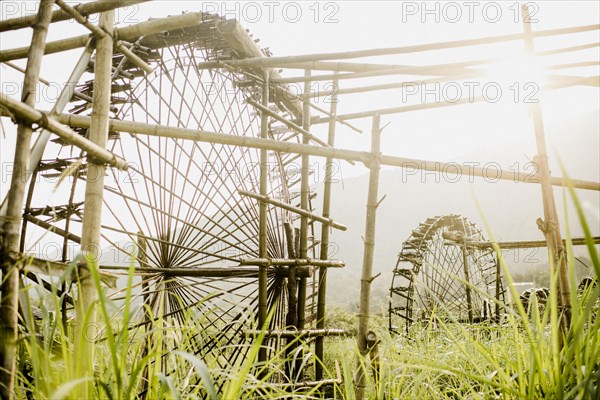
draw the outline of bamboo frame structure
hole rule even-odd
[[[149,1],[147,0],[127,0],[123,1],[105,0],[98,0],[100,1],[79,4],[73,8],[81,15],[86,17],[98,13],[111,10],[118,8],[127,7]],[[11,30],[16,30],[33,26],[36,21],[36,15],[29,15],[12,19],[0,21],[0,32],[3,32]],[[51,18],[50,22],[56,22],[69,20],[71,18],[70,14],[63,10],[56,10],[51,13]]]
[[[86,46],[79,60],[75,66],[50,113],[51,117],[63,112],[68,101],[74,96],[81,98],[83,95],[75,90],[76,85],[79,80],[87,68],[92,54],[93,49],[90,41]],[[51,134],[50,130],[44,129],[35,141],[31,149],[30,159],[27,174],[24,178],[27,182],[31,177],[32,173],[43,157],[43,152],[50,138]],[[7,205],[7,198],[4,198],[0,207],[0,216],[6,215]],[[26,224],[26,220],[24,220],[24,227]],[[91,98],[87,99],[91,102]],[[0,96],[1,101],[2,96]]]
[[[237,192],[244,196],[250,197],[254,199],[258,200],[262,203],[274,205],[281,208],[294,213],[311,220],[319,222],[329,227],[343,231],[347,231],[347,227],[341,224],[335,222],[330,218],[323,216],[319,216],[312,213],[302,208],[295,207],[286,203],[282,202],[272,199],[267,196],[257,194],[246,191],[240,190]]]
[[[558,298],[562,313],[561,324],[565,337],[568,332],[571,320],[571,297],[566,253],[561,236],[559,221],[552,186],[550,182],[550,174],[541,106],[540,102],[530,104],[530,114],[533,120],[536,142],[537,154],[534,160],[538,167],[544,214],[543,228],[538,224],[548,243],[549,260],[558,270]],[[528,52],[533,53],[533,34],[530,20],[529,7],[522,5],[525,45]]]
[[[164,126],[111,119],[108,126],[111,131],[116,131],[155,136],[192,140],[202,142],[214,143],[270,150],[285,153],[307,154],[313,156],[354,161],[368,164],[370,158],[369,152],[351,150],[336,148],[320,147],[296,143],[283,142],[271,139],[233,136],[228,134]],[[454,163],[450,163],[408,158],[382,154],[380,158],[381,165],[437,172],[446,171],[462,175],[486,178],[489,174],[484,168],[460,166]],[[518,173],[513,171],[497,170],[495,178],[499,180],[539,184],[537,178],[525,173]],[[70,114],[62,114],[56,119],[66,125],[73,127],[89,127],[90,123],[89,117]],[[600,191],[600,183],[573,179],[569,181],[573,187],[587,190]],[[551,185],[556,186],[566,186],[561,177],[551,177]]]
[[[29,191],[23,218],[22,238],[28,221],[59,236],[65,247],[70,242],[80,243],[83,250],[94,255],[94,245],[103,240],[123,250],[110,236],[111,232],[134,237],[139,252],[134,273],[140,277],[144,304],[153,304],[154,294],[172,287],[190,295],[185,307],[197,307],[203,292],[197,286],[217,287],[214,282],[225,281],[236,286],[226,294],[248,291],[246,286],[255,282],[258,289],[237,299],[243,302],[253,295],[257,302],[240,311],[232,306],[227,313],[257,313],[259,331],[237,327],[222,335],[231,343],[234,337],[255,337],[262,333],[269,339],[285,339],[289,345],[301,338],[315,338],[315,385],[329,381],[323,379],[324,336],[344,333],[325,328],[325,304],[327,268],[343,268],[344,262],[329,259],[328,248],[331,228],[346,230],[346,226],[332,220],[331,194],[332,164],[336,159],[366,164],[370,171],[360,303],[358,345],[362,357],[373,350],[373,340],[369,341],[369,294],[372,277],[379,172],[382,165],[483,177],[489,177],[486,169],[381,154],[380,116],[464,104],[467,100],[449,104],[429,103],[337,115],[338,95],[402,88],[406,81],[339,90],[339,81],[385,75],[418,75],[435,77],[418,81],[425,84],[480,76],[483,71],[475,67],[495,61],[488,59],[424,66],[358,63],[338,61],[380,55],[403,54],[525,40],[533,55],[547,55],[598,47],[598,42],[533,53],[532,38],[596,31],[600,26],[591,25],[532,32],[527,26],[524,33],[402,47],[269,58],[237,21],[216,18],[203,13],[189,13],[145,22],[112,30],[110,18],[115,8],[143,1],[122,3],[103,1],[72,7],[58,0],[61,10],[50,14],[47,23],[73,18],[92,33],[26,48],[0,51],[0,63],[28,56],[41,61],[41,56],[86,46],[83,54],[59,100],[48,114],[35,109],[32,102],[17,102],[0,93],[0,103],[22,122],[35,123],[46,129],[30,153],[35,173],[54,170],[60,174],[70,163],[41,161],[51,131],[88,157],[88,163],[76,171],[68,205],[52,216],[46,209],[32,209],[33,179]],[[179,64],[174,70],[190,75],[223,68],[244,96],[244,102],[258,111],[260,118],[259,134],[253,136],[251,131],[233,129],[236,123],[244,123],[233,103],[223,109],[226,118],[238,113],[231,130],[205,126],[185,97],[198,105],[200,85],[194,88],[177,80],[162,56],[170,51]],[[210,160],[242,162],[252,159],[248,150],[256,148],[260,165],[258,186],[240,184],[234,188],[227,179],[215,179],[212,186],[196,188],[191,200],[167,184],[169,170],[187,187],[194,184],[187,173],[196,166],[198,154]],[[509,171],[495,171],[497,179],[541,184],[544,200],[547,244],[554,257],[564,251],[556,219],[556,210],[551,195],[552,186],[565,186],[562,178],[549,176],[540,110],[534,109],[534,118],[541,172],[535,176]],[[118,119],[133,108],[121,107],[119,117],[111,118],[110,92],[131,91],[128,101],[142,103],[135,92],[118,79],[125,77],[131,82],[144,74],[155,74],[157,84],[148,78],[145,88],[157,94],[157,115],[151,124]],[[118,211],[102,201],[104,195],[117,195],[132,210],[152,210],[156,232],[144,229],[134,234],[129,227],[105,223],[100,215],[103,207],[117,218]],[[336,122],[360,132],[348,120],[372,117],[371,151],[357,151],[335,148]],[[125,132],[137,146],[139,160],[144,155],[161,165],[156,172],[131,164],[118,154],[118,144],[107,151],[108,132],[118,137]],[[322,217],[313,212],[309,182],[310,156],[326,158],[326,166]],[[146,186],[148,199],[102,183],[104,177],[114,173],[113,168],[139,174]],[[598,77],[552,76],[551,88],[579,85],[598,86]],[[287,179],[282,168],[301,157],[301,179],[273,188],[269,178]],[[33,259],[32,272],[51,275],[68,268],[66,252],[63,248],[62,264]],[[93,90],[75,89],[96,45],[95,79]],[[489,251],[491,242],[472,242],[463,237],[462,247],[465,278],[469,283],[468,251]],[[194,212],[179,213],[183,207],[197,208],[193,201],[203,192],[208,196],[201,206],[217,208],[216,216],[194,218]],[[61,113],[70,98],[82,99],[93,106],[92,116]],[[93,300],[95,290],[83,276],[78,319]],[[160,92],[166,89],[191,111],[186,122]],[[0,22],[0,32],[32,25],[32,16]],[[76,181],[87,181],[83,215],[74,200]],[[267,323],[269,309],[287,301],[286,319]],[[114,284],[115,276],[106,272],[127,270],[121,266],[98,265],[103,283]],[[317,298],[315,329],[307,328],[307,300]],[[358,399],[364,394],[365,370],[360,362],[354,384]],[[327,143],[311,132],[311,125],[329,123]],[[311,82],[332,80],[335,90],[311,92]],[[311,98],[334,96],[329,112],[311,103]],[[575,180],[570,182],[576,188],[600,191],[600,183]],[[275,68],[304,69],[304,76],[283,78]],[[202,240],[209,244],[224,243],[226,249],[240,252],[234,256],[203,246]],[[302,359],[296,356],[286,369],[290,378],[297,375]],[[181,322],[182,308],[171,306],[164,316]],[[292,95],[286,83],[305,82],[302,95]],[[90,24],[85,16],[102,10],[101,27]],[[596,65],[585,62],[552,66],[554,70]],[[205,257],[229,262],[227,266],[211,267]],[[268,346],[261,346],[258,361],[268,361]],[[467,285],[468,321],[475,320]],[[321,223],[321,242],[314,239],[314,222]],[[73,233],[70,222],[82,224],[81,236]],[[314,282],[319,283],[316,296],[306,293]],[[137,225],[151,225],[142,211]],[[147,314],[140,325],[146,327],[155,321]],[[3,209],[23,211],[12,203],[3,204]],[[308,386],[308,382],[289,382],[287,387]],[[192,166],[178,172],[182,158]],[[151,115],[148,98],[140,109]],[[313,75],[312,70],[335,71],[331,74]],[[294,214],[300,216],[300,230],[294,227]],[[26,69],[26,80],[40,73]],[[209,100],[200,102],[210,112],[213,106]],[[125,71],[123,66],[128,63],[140,69]],[[275,158],[278,164],[274,170],[267,164]],[[216,328],[220,322],[210,320],[208,328]],[[180,52],[190,55],[184,66]],[[284,127],[272,128],[272,121],[283,123]],[[314,249],[320,245],[319,259],[315,259]],[[190,54],[201,49],[202,59]],[[162,204],[163,198],[171,201],[170,208]],[[276,296],[287,288],[287,298]],[[92,356],[83,351],[83,363]],[[500,290],[496,279],[496,295],[499,300]],[[311,117],[311,109],[323,115]],[[173,143],[172,156],[165,151]],[[177,227],[171,231],[167,219]],[[153,143],[166,145],[155,150]],[[118,52],[113,63],[113,46]],[[11,226],[10,214],[4,226]],[[205,347],[215,349],[217,341]],[[311,274],[318,267],[318,277]],[[292,202],[299,198],[299,207]]]
[[[405,54],[419,52],[481,45],[520,40],[524,39],[524,34],[518,33],[488,37],[432,43],[408,46],[341,52],[276,57],[262,58],[247,58],[235,60],[228,60],[226,63],[231,66],[240,67],[256,66],[265,67],[284,67],[290,64],[335,60],[349,59],[367,57],[389,55]],[[595,24],[591,25],[579,26],[538,31],[532,33],[532,38],[544,37],[583,32],[596,30],[600,29],[600,25]],[[201,68],[221,68],[222,62],[207,62],[197,65]]]
[[[113,36],[117,37],[122,41],[134,41],[141,37],[167,31],[171,29],[193,27],[202,23],[204,14],[200,12],[193,12],[179,15],[156,19],[120,28],[115,29]],[[47,43],[43,54],[52,54],[84,47],[88,41],[91,35],[82,35]],[[24,47],[8,50],[0,51],[0,62],[10,61],[27,57],[28,47]]]
[[[374,278],[372,273],[375,243],[377,208],[380,202],[378,197],[380,164],[381,138],[380,117],[375,115],[372,122],[371,147],[372,160],[370,166],[368,195],[367,199],[363,262],[361,277],[361,286],[359,303],[358,326],[357,344],[359,351],[359,357],[357,357],[357,371],[354,379],[355,393],[356,399],[363,399],[366,379],[364,367],[364,358],[368,355],[367,335],[369,331],[370,301],[370,291],[371,283]]]
[[[316,329],[325,329],[326,301],[327,269],[320,266],[318,284],[319,284],[317,306],[317,318]],[[323,197],[323,218],[330,218],[331,208],[331,195],[333,175],[333,158],[328,157],[326,161]],[[317,359],[315,363],[315,379],[319,380],[323,378],[324,342],[323,337],[318,337],[315,342],[315,355]],[[329,237],[330,231],[326,225],[321,228],[320,260],[325,260],[329,259]],[[335,131],[336,125],[333,118],[328,127],[328,139],[327,144],[331,147],[335,147]],[[333,94],[331,101],[330,110],[330,115],[336,115],[338,99],[337,94]],[[334,88],[340,83],[337,79],[332,82]]]
[[[8,208],[6,214],[3,233],[0,244],[0,266],[2,270],[1,296],[0,307],[2,311],[0,315],[0,397],[4,399],[12,399],[15,393],[14,389],[16,370],[16,360],[18,332],[19,284],[19,265],[22,260],[18,260],[22,208],[24,200],[25,184],[24,178],[29,163],[32,128],[28,120],[21,120],[18,126],[14,162],[14,167],[7,204]],[[41,68],[53,1],[49,0],[42,0],[35,20],[31,44],[28,50],[28,57],[22,95],[23,104],[33,106],[35,102],[36,85],[39,79],[39,73]]]

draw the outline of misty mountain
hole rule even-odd
[[[533,171],[523,150],[507,144],[461,156],[456,163],[477,162],[483,165],[492,160],[489,179],[459,177],[448,174],[420,173],[416,171],[382,170],[380,177],[379,197],[386,196],[378,209],[374,266],[374,273],[382,273],[372,285],[372,302],[385,302],[397,256],[404,242],[419,223],[432,216],[459,213],[478,225],[486,237],[501,241],[532,240],[544,240],[543,234],[537,228],[536,219],[543,216],[541,189],[535,184],[494,180],[494,168],[512,169],[528,173]],[[342,270],[330,270],[328,282],[328,304],[337,304],[353,310],[358,298],[362,263],[368,177],[367,173],[362,176],[341,180],[332,185],[332,219],[348,226],[347,232],[333,231],[330,257],[344,260],[347,266]],[[599,129],[600,114],[596,111],[576,120],[569,121],[546,128],[553,177],[562,175],[556,158],[550,149],[557,149],[571,178],[600,181]],[[547,261],[546,248],[505,251],[505,259],[513,272],[522,272]],[[588,222],[594,235],[600,234],[600,193],[577,190],[588,217]],[[555,188],[554,192],[563,235],[565,234],[563,188]],[[567,205],[570,232],[573,237],[583,236],[573,208]],[[320,213],[321,183],[313,188],[319,195],[314,203]],[[585,248],[576,248],[576,254],[586,254]],[[488,233],[484,219],[488,221]]]

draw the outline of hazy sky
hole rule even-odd
[[[117,10],[117,21],[120,26],[183,12],[200,10],[219,13],[237,19],[277,56],[398,46],[523,32],[516,2],[376,2],[372,1],[312,2],[282,2],[276,1],[238,2],[154,1],[150,3]],[[481,87],[490,83],[502,89],[500,97],[489,91],[489,97],[498,101],[464,105],[437,110],[382,117],[382,124],[390,123],[383,136],[384,153],[417,158],[450,160],[508,141],[523,154],[533,157],[534,139],[524,99],[529,93],[526,83],[542,84],[540,72],[542,66],[582,61],[598,61],[598,48],[540,59],[538,67],[533,68],[517,56],[522,52],[523,42],[515,41],[501,44],[402,55],[358,59],[354,61],[414,65],[438,64],[485,58],[499,58],[504,61],[489,66],[490,75],[478,81],[479,85],[472,93],[482,95]],[[599,23],[600,5],[595,1],[529,2],[534,19],[533,30]],[[556,121],[574,118],[599,108],[598,88],[575,88],[533,94],[542,101],[545,121],[550,128]],[[422,102],[423,91],[419,87],[414,95],[397,90],[342,96],[338,109],[339,114]],[[41,77],[56,83],[63,83],[81,51],[77,50],[45,57]],[[364,119],[351,122],[366,132],[360,135],[343,126],[338,126],[338,145],[345,148],[368,149],[370,120]],[[542,50],[600,41],[599,31],[536,40],[536,49]],[[436,94],[443,102],[447,97],[468,96],[469,88],[460,80],[449,86],[443,84],[425,96],[426,102],[436,101]],[[29,1],[8,2],[3,0],[0,4],[3,19],[35,12],[37,2]],[[2,65],[0,83],[3,92],[19,97],[15,90],[22,82],[21,75]],[[71,21],[52,25],[49,34],[50,40],[86,33],[85,29]],[[0,49],[28,45],[30,38],[30,30],[3,33],[0,37]],[[14,128],[8,120],[3,118],[2,161],[12,159]],[[388,82],[410,81],[419,77],[388,77],[342,81],[341,88]],[[582,76],[599,75],[597,66],[554,72]],[[345,176],[366,173],[365,167],[343,165]],[[299,70],[286,70],[283,76],[298,76],[304,73]],[[50,98],[56,93],[56,84],[50,89],[42,89]],[[43,97],[37,106],[43,109],[50,107]],[[597,149],[582,149],[590,152],[589,157],[598,157]],[[315,83],[314,89],[326,89],[325,82]],[[327,109],[330,105],[320,99],[319,105]],[[317,126],[313,131],[322,132],[325,126]],[[515,85],[520,89],[515,103]]]

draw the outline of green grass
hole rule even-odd
[[[407,334],[389,335],[383,318],[373,318],[371,324],[380,336],[381,373],[379,383],[369,374],[366,395],[371,399],[600,399],[600,321],[597,317],[600,294],[598,285],[578,295],[574,271],[575,259],[568,257],[573,308],[571,324],[566,335],[562,336],[556,290],[551,290],[547,305],[540,314],[534,300],[529,312],[517,301],[515,307],[508,309],[501,324],[492,323],[469,326],[443,320],[413,325]],[[217,398],[317,398],[325,395],[339,399],[355,399],[352,382],[356,367],[357,346],[354,337],[327,339],[325,367],[327,378],[336,378],[335,362],[340,363],[343,382],[329,389],[319,388],[293,391],[278,384],[273,378],[284,369],[283,353],[262,365],[255,361],[262,338],[248,344],[250,357],[220,369],[212,359],[203,360],[183,350],[172,352],[169,363],[178,365],[177,372],[167,376],[157,368],[163,346],[174,347],[175,341],[170,328],[153,329],[140,336],[133,336],[125,329],[117,329],[109,311],[111,306],[95,273],[96,287],[101,294],[97,303],[99,328],[106,332],[106,340],[95,344],[93,368],[82,368],[73,350],[72,328],[65,332],[58,314],[61,299],[56,292],[42,295],[41,310],[44,316],[40,331],[44,340],[34,334],[33,326],[25,327],[21,335],[17,398],[52,399],[78,398],[83,393],[91,398],[110,399],[134,399],[141,390],[144,370],[148,371],[147,398],[166,399]],[[570,192],[587,239],[589,255],[597,281],[600,272],[600,262],[580,205],[571,187]],[[356,324],[355,316],[333,308],[327,326],[352,329]],[[186,349],[186,338],[200,329],[200,320],[189,315],[189,324],[180,329],[179,349]],[[131,323],[131,311],[126,307],[118,322],[119,327]],[[145,337],[152,337],[153,346],[144,354]],[[506,265],[502,262],[503,273],[510,284],[511,278]],[[551,282],[554,288],[557,278],[556,269],[552,267]],[[125,304],[129,304],[131,290],[127,288]],[[568,255],[572,253],[567,231]],[[309,359],[311,374],[314,360]]]

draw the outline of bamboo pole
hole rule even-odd
[[[488,37],[414,45],[397,47],[339,52],[276,57],[260,58],[256,57],[236,60],[228,60],[226,63],[231,66],[240,67],[284,67],[289,64],[358,58],[388,55],[404,54],[427,51],[472,46],[518,40],[522,40],[524,36],[520,33]],[[544,37],[590,31],[600,29],[600,24],[589,25],[545,30],[532,33],[532,37]],[[222,66],[222,62],[212,61],[198,64],[200,68],[218,68]]]
[[[142,284],[141,282],[143,297],[144,317],[143,321],[146,335],[142,352],[142,358],[149,354],[152,344],[152,336],[150,324],[152,320],[149,290],[149,284],[146,280],[142,278]],[[137,245],[138,251],[137,258],[139,262],[138,268],[147,268],[147,240],[142,236],[137,237]],[[142,386],[140,394],[142,398],[147,398],[147,394],[150,381],[149,374],[149,363],[145,363],[142,374]]]
[[[99,1],[82,4],[79,4],[74,7],[81,15],[86,16],[123,7],[127,7],[148,1],[149,0],[124,0],[120,1],[108,0],[99,0]],[[0,21],[0,32],[25,28],[30,27],[35,23],[36,17],[35,15],[28,15],[2,21]],[[72,17],[63,10],[56,10],[51,13],[51,22],[56,22],[68,20]]]
[[[270,337],[285,338],[297,340],[299,338],[309,338],[313,337],[334,336],[343,336],[348,335],[348,331],[341,329],[315,329],[309,330],[303,329],[305,330],[266,330],[268,331],[260,330],[250,330],[245,333],[251,336],[258,336],[265,333],[265,337]]]
[[[88,66],[93,49],[90,41],[84,50],[80,58],[68,79],[50,113],[50,117],[55,117],[57,114],[62,113],[66,105],[77,92],[75,91],[76,85]],[[44,129],[38,136],[31,149],[28,169],[24,178],[26,182],[30,180],[32,175],[43,156],[44,150],[51,135],[50,131]],[[0,207],[0,216],[6,215],[7,205],[7,197],[5,197]]]
[[[367,336],[369,330],[370,300],[370,287],[373,279],[372,272],[375,243],[375,238],[376,218],[378,203],[378,194],[380,163],[380,143],[381,133],[379,125],[380,121],[379,116],[374,116],[372,126],[372,137],[371,144],[372,160],[370,166],[369,186],[367,203],[366,222],[364,240],[364,250],[363,265],[361,279],[361,286],[358,321],[358,333],[357,342],[360,355],[357,361],[357,372],[355,376],[355,394],[357,399],[363,399],[366,382],[365,372],[364,368],[365,358],[368,353]]]
[[[310,212],[309,195],[310,195],[309,180],[310,168],[309,164],[310,160],[308,154],[303,154],[301,161],[301,190],[300,195],[301,205],[301,209]],[[298,291],[298,329],[303,329],[305,320],[306,296],[306,278],[299,278]],[[299,258],[307,258],[308,244],[308,216],[302,214],[300,224],[300,239]],[[302,127],[306,133],[310,131],[310,99],[303,100],[302,119]],[[310,137],[305,134],[302,137],[302,143],[307,146],[310,142]],[[304,86],[304,95],[310,91],[310,83],[306,82]],[[310,77],[311,71],[305,69],[305,76]]]
[[[422,103],[372,110],[339,115],[336,118],[346,120],[369,118],[376,114],[381,115],[401,114],[402,113],[440,108],[450,107],[481,102],[489,100],[482,96],[470,96],[459,99],[455,102],[440,102]],[[592,86],[597,87],[599,81],[597,76],[585,77],[569,77],[557,75],[547,75],[546,77],[554,82],[542,86],[542,90],[552,90],[579,85]],[[325,117],[315,117],[311,118],[311,124],[317,124],[328,123],[332,117],[327,116]],[[364,87],[365,91],[369,91],[373,88],[380,89],[376,87],[368,87]],[[362,89],[358,88],[350,93],[360,93]],[[467,74],[463,75],[463,79]],[[411,82],[406,83],[411,85]]]
[[[314,146],[246,136],[241,136],[184,128],[172,127],[111,119],[108,126],[111,131],[117,131],[186,140],[269,150],[284,153],[308,154],[313,156],[356,161],[368,164],[371,157],[369,152],[358,151],[345,149]],[[380,160],[381,165],[437,172],[446,172],[457,175],[490,178],[490,172],[484,168],[450,163],[408,158],[389,155],[381,155]],[[513,171],[499,170],[494,170],[494,179],[508,181],[538,184],[537,176]],[[90,117],[70,114],[62,114],[57,118],[61,123],[74,127],[90,127]],[[574,179],[570,181],[574,188],[596,191],[600,191],[600,183]],[[562,177],[550,177],[551,184],[555,186],[566,186]]]
[[[463,242],[461,248],[462,252],[463,264],[463,270],[465,281],[465,291],[467,307],[468,319],[469,323],[473,323],[473,310],[472,299],[470,278],[468,257],[466,241],[466,238],[463,237]]]
[[[312,266],[317,266],[327,268],[342,268],[346,265],[343,261],[322,259],[318,260],[308,258],[302,259],[293,258],[285,259],[240,259],[240,266]]]
[[[534,248],[548,247],[548,242],[545,240],[536,240],[534,241],[510,241],[502,242],[480,241],[467,241],[467,245],[470,246],[482,248],[492,248],[497,247],[501,249],[511,249]],[[583,246],[587,245],[587,238],[571,238],[571,242],[573,246]],[[591,238],[594,244],[600,244],[600,237],[596,236]],[[563,239],[563,246],[566,246],[566,241]]]
[[[301,76],[281,78],[272,83],[281,84],[308,82],[329,81],[333,79],[345,80],[352,79],[359,79],[372,77],[398,75],[412,75],[439,76],[446,76],[457,80],[461,75],[470,74],[474,76],[484,76],[487,72],[480,69],[457,67],[453,64],[442,64],[440,65],[414,66],[404,66],[386,69],[377,69],[373,71],[348,73],[336,75],[337,74],[326,74],[311,76]],[[457,63],[459,65],[466,63]]]
[[[86,17],[79,13],[76,8],[71,7],[62,0],[55,0],[57,5],[76,20],[78,22],[89,30],[97,39],[102,38],[108,34],[107,32],[89,22]],[[148,73],[152,73],[153,68],[125,46],[122,41],[118,40],[111,36],[111,38],[114,42],[114,47],[122,53],[132,63]]]
[[[196,26],[202,23],[204,14],[200,12],[192,12],[179,15],[171,16],[165,18],[155,19],[137,24],[115,29],[112,35],[123,41],[133,42],[142,37],[174,29],[190,27]],[[47,43],[45,50],[45,54],[51,54],[71,50],[76,48],[85,47],[91,35],[82,35]],[[28,46],[19,48],[0,51],[0,62],[15,60],[27,57]]]
[[[548,243],[548,249],[551,272],[553,268],[558,268],[558,298],[561,311],[561,324],[565,337],[568,332],[571,320],[571,295],[568,277],[567,256],[561,236],[559,221],[554,198],[550,174],[541,106],[540,102],[530,104],[530,114],[533,120],[536,140],[537,154],[534,161],[538,166],[545,221],[538,221],[538,226],[543,233]],[[533,37],[532,28],[529,19],[529,8],[524,4],[522,7],[525,45],[528,52],[533,54]]]
[[[318,278],[317,320],[316,325],[317,329],[325,329],[327,270],[326,268],[320,267]],[[327,157],[325,167],[325,176],[323,198],[323,218],[330,218],[331,206],[331,189],[333,177],[333,158]],[[316,357],[315,368],[315,380],[322,380],[323,374],[324,338],[318,337],[315,343],[315,353]],[[330,230],[328,226],[324,225],[321,229],[320,260],[326,260],[330,258],[328,253]],[[329,124],[328,131],[328,139],[327,144],[331,147],[335,147],[335,120],[332,119]],[[330,114],[337,115],[337,104],[338,100],[337,93],[333,93],[331,99],[330,110]],[[339,82],[336,78],[332,83],[334,88],[338,88]]]
[[[0,105],[4,106],[12,112],[19,118],[31,124],[37,124],[41,127],[55,134],[68,143],[81,149],[87,152],[89,156],[98,162],[105,163],[113,167],[126,171],[128,167],[126,161],[90,140],[83,137],[76,132],[60,123],[46,113],[43,113],[24,103],[12,99],[0,92]],[[23,171],[23,177],[28,175]],[[90,118],[90,125],[94,118]]]
[[[239,195],[250,197],[260,201],[262,203],[271,204],[312,220],[317,221],[329,227],[345,231],[347,230],[347,227],[341,224],[335,222],[330,218],[323,216],[319,216],[312,213],[304,209],[293,206],[290,204],[278,201],[271,198],[267,196],[259,195],[246,191],[242,190],[238,190]]]
[[[94,304],[98,295],[92,278],[89,269],[98,268],[96,264],[100,254],[100,233],[104,187],[105,165],[88,155],[84,210],[82,221],[81,249],[86,261],[85,265],[79,269],[79,297],[76,309],[79,323],[75,338],[77,356],[82,366],[84,376],[88,376],[93,371],[94,353],[94,344],[84,342],[84,331],[89,336],[89,329],[95,322],[95,315]],[[95,76],[93,91],[93,105],[89,135],[89,140],[104,150],[108,140],[112,66],[113,42],[110,36],[113,32],[114,20],[114,10],[101,13],[99,27],[110,34],[97,40],[95,66],[94,70]]]
[[[235,50],[240,57],[250,57],[254,59],[266,58],[262,51],[248,34],[244,28],[235,20],[228,20],[217,23],[217,30],[223,37],[227,44]],[[274,100],[283,104],[296,118],[302,118],[302,110],[298,101],[294,101],[294,96],[283,86],[277,85],[272,88],[274,93]],[[271,82],[282,77],[277,70],[269,69],[265,69],[263,72],[267,71]]]
[[[18,126],[14,160],[14,166],[8,198],[4,229],[0,244],[0,263],[2,270],[0,313],[0,399],[12,399],[14,395],[18,330],[19,262],[20,224],[23,211],[24,196],[26,183],[24,178],[29,164],[32,127],[28,121],[21,119]],[[31,44],[28,50],[28,57],[25,77],[23,85],[22,102],[30,107],[34,106],[36,95],[36,86],[38,82],[44,51],[53,2],[52,0],[42,0],[35,20]]]
[[[259,329],[266,329],[266,323],[268,311],[268,295],[267,266],[262,264],[259,268],[259,314],[258,323]],[[267,208],[267,202],[259,202],[259,258],[268,258],[268,252],[267,247],[268,243]],[[265,149],[260,149],[260,186],[259,188],[261,196],[268,196],[268,173],[267,169],[268,163],[268,151]],[[263,108],[268,108],[269,100],[269,73],[266,69],[264,72],[264,80],[261,99]],[[261,113],[261,139],[268,139],[268,114],[263,111]],[[261,345],[258,356],[259,363],[267,361],[267,351],[266,347]]]

